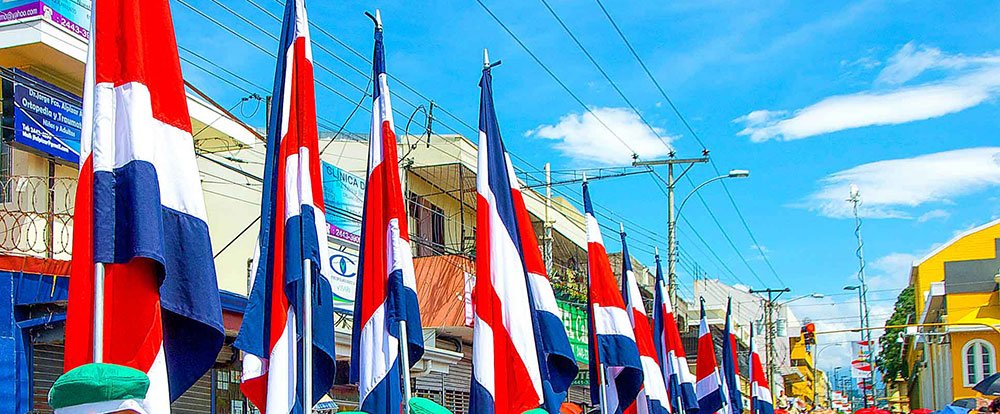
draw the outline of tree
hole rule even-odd
[[[903,328],[887,328],[879,341],[881,349],[877,359],[877,367],[882,373],[886,380],[891,380],[897,378],[905,378],[909,376],[908,367],[903,355],[903,344],[896,341],[905,329]],[[903,289],[897,298],[892,316],[886,321],[885,326],[907,324],[915,314],[914,290],[912,286]]]

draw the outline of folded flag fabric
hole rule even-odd
[[[754,347],[753,336],[753,327],[751,323],[750,329],[751,333],[749,348],[750,348],[750,360],[749,362],[750,372],[749,376],[751,381],[750,388],[751,414],[774,414],[774,410],[772,396],[767,378],[762,365],[760,356]]]
[[[304,0],[287,0],[285,7],[275,78],[265,160],[261,208],[261,224],[251,270],[251,290],[241,328],[234,345],[244,352],[241,391],[263,413],[281,414],[307,412],[332,386],[336,369],[335,352],[333,295],[330,282],[332,273],[327,246],[325,214],[319,156],[311,44]],[[303,335],[305,312],[312,312],[312,401],[304,401],[305,368],[303,358],[306,344]],[[305,306],[305,276],[309,273],[311,308]]]
[[[99,414],[123,412],[133,412],[146,414],[143,404],[150,384],[148,376],[140,370],[120,365],[99,363],[89,363],[77,367],[63,374],[53,384],[48,393],[48,403],[56,414]]]
[[[405,404],[401,374],[419,362],[424,352],[422,329],[416,291],[416,283],[408,225],[398,165],[397,144],[392,114],[380,13],[376,11],[376,27],[374,37],[373,75],[375,82],[370,130],[368,167],[361,235],[361,244],[356,291],[351,356],[351,379],[358,382],[361,410],[374,414],[399,413],[401,406]],[[403,366],[401,322],[405,322],[406,348],[409,366]]]
[[[470,413],[508,413],[517,414],[540,407],[552,413],[557,413],[577,369],[565,330],[558,316],[558,310],[517,181],[503,145],[493,103],[491,70],[487,63],[484,68],[480,86],[482,90],[480,111],[477,186],[477,278],[473,294],[474,322],[473,377],[470,402]]]
[[[142,405],[150,413],[169,413],[171,401],[179,397],[211,368],[224,342],[222,312],[200,178],[195,156],[191,124],[168,0],[97,0],[93,2],[91,39],[85,71],[84,98],[81,134],[81,164],[74,211],[73,248],[67,317],[64,367],[66,371],[94,361],[96,263],[103,269],[103,362],[129,366],[147,374],[150,386]]]
[[[642,386],[644,377],[632,322],[610,266],[599,225],[596,219],[590,197],[588,182],[583,182],[583,194],[588,242],[588,297],[589,311],[590,385],[592,405],[602,404],[600,395],[604,394],[605,413],[622,414],[636,399]]]
[[[657,358],[652,336],[650,322],[645,309],[633,269],[626,241],[626,235],[623,230],[621,234],[622,246],[622,294],[634,332],[644,376],[643,386],[635,402],[626,410],[626,414],[670,414],[669,396]]]
[[[728,414],[724,386],[724,381],[717,364],[714,344],[710,329],[707,323],[703,299],[701,304],[698,346],[698,354],[696,364],[696,373],[697,377],[696,390],[699,406],[699,414]]]
[[[674,314],[670,297],[661,267],[658,253],[655,257],[656,265],[656,274],[653,315],[653,338],[663,376],[666,382],[670,398],[671,412],[679,414],[694,414],[698,409],[698,401],[695,391],[695,377],[690,371]]]
[[[741,414],[743,410],[742,396],[738,382],[739,378],[739,372],[737,344],[736,337],[732,330],[731,316],[732,304],[730,297],[727,303],[726,321],[723,336],[722,358],[723,360],[723,375],[726,386],[727,401],[730,410],[732,414]]]

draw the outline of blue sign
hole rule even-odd
[[[360,244],[361,223],[365,193],[365,180],[327,162],[322,162],[323,185],[326,220],[328,224],[329,235],[350,244]]]
[[[70,164],[78,164],[80,160],[80,140],[82,124],[82,99],[49,84],[18,71],[13,84],[13,132],[11,142],[31,150],[43,153]]]

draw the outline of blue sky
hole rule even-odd
[[[685,207],[684,216],[735,275],[730,275],[682,223],[680,249],[711,276],[756,287],[788,285],[795,294],[839,294],[825,299],[800,301],[797,311],[832,328],[851,323],[828,315],[856,315],[856,304],[840,288],[856,281],[855,239],[846,199],[850,182],[859,183],[864,199],[864,237],[873,292],[872,319],[880,322],[891,308],[894,290],[906,285],[909,264],[959,231],[999,218],[1000,154],[996,136],[1000,121],[996,99],[1000,91],[1000,6],[990,2],[963,3],[858,1],[853,3],[696,1],[628,2],[605,0],[606,6],[672,100],[704,141],[720,171],[741,167],[752,171],[751,178],[727,184],[778,276],[769,271],[719,184],[700,192],[735,245],[733,249],[697,199]],[[497,110],[508,149],[531,163],[517,166],[531,171],[550,161],[556,169],[625,165],[630,154],[553,80],[474,2],[343,1],[309,3],[311,20],[366,56],[371,54],[373,27],[362,11],[380,8],[385,22],[388,71],[471,125],[477,124],[482,47],[504,63],[494,71]],[[489,1],[484,2],[594,111],[646,159],[662,157],[666,151],[537,1]],[[548,1],[639,110],[681,157],[698,155],[701,150],[625,48],[594,1]],[[273,59],[174,1],[179,44],[268,89],[271,83]],[[666,233],[665,199],[649,175],[593,183],[592,193],[598,205],[661,235]],[[276,42],[208,0],[184,0],[273,52]],[[244,93],[185,63],[185,76],[225,106],[235,103]],[[355,105],[321,87],[317,91],[320,116],[341,124]],[[316,47],[315,60],[363,89],[367,79]],[[227,1],[228,5],[273,34],[280,25],[245,1]],[[312,33],[316,42],[367,73],[370,66],[322,33]],[[637,235],[630,252],[645,263],[653,263],[647,243],[665,247],[665,236],[657,240]],[[318,79],[356,101],[361,92],[319,69]],[[412,111],[401,99],[427,103],[397,84],[390,84],[397,109]],[[367,114],[361,112],[346,125],[349,131],[366,131]],[[694,168],[690,175],[697,183],[715,175],[709,165]],[[468,137],[473,132],[439,113],[442,122]],[[252,0],[276,14],[282,9],[274,0]],[[683,197],[692,186],[682,181],[677,192]],[[246,121],[262,126],[259,113]],[[761,280],[747,270],[738,251]],[[452,132],[442,124],[436,132]],[[682,266],[684,281],[691,273]]]

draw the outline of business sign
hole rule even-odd
[[[22,148],[51,156],[66,163],[78,164],[80,153],[80,139],[82,124],[82,99],[52,85],[14,69],[14,80],[5,80],[3,89],[4,119],[13,123],[4,132],[3,139]]]
[[[336,311],[347,313],[353,313],[356,288],[357,284],[358,262],[358,255],[357,251],[339,251],[333,250],[330,254],[329,261],[332,269],[331,286],[333,293],[334,306]]]
[[[328,224],[329,235],[336,239],[355,245],[360,243],[361,224],[365,191],[365,180],[324,161],[322,167],[324,199],[326,220]]]
[[[69,31],[85,39],[89,38],[89,29],[91,17],[90,0],[0,0],[0,25],[10,22],[14,22],[40,16]]]
[[[557,299],[557,304],[561,312],[560,316],[567,333],[575,359],[578,363],[585,364],[589,364],[588,329],[588,321],[586,307],[585,305],[572,303]]]

